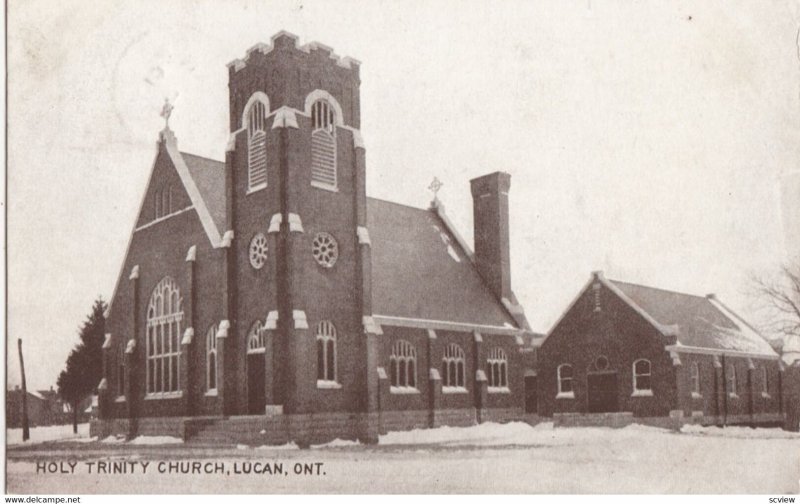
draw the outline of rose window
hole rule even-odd
[[[338,257],[338,245],[333,236],[328,233],[322,232],[316,235],[312,244],[312,253],[316,261],[323,267],[330,268],[334,265]]]
[[[264,265],[266,261],[268,248],[267,243],[267,238],[261,233],[257,233],[251,241],[249,251],[249,257],[251,265],[255,269],[261,269]]]

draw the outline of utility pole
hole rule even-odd
[[[18,339],[18,347],[20,364],[21,376],[22,398],[22,417],[23,441],[26,441],[30,439],[29,425],[27,405],[27,393],[26,382],[22,349],[22,343],[21,339]]]

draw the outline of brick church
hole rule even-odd
[[[100,420],[92,425],[93,435],[159,433],[211,441],[230,438],[267,444],[294,441],[304,444],[341,437],[375,441],[379,431],[519,418],[525,413],[525,374],[531,375],[528,324],[510,286],[508,174],[496,172],[469,181],[474,207],[474,252],[459,235],[436,198],[426,210],[366,197],[367,166],[360,128],[359,61],[337,57],[329,47],[315,43],[299,46],[296,37],[283,31],[229,64],[230,139],[222,162],[179,151],[176,135],[167,127],[160,133],[151,174],[108,311],[100,401]]]

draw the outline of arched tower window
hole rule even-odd
[[[169,277],[165,277],[158,284],[152,294],[148,305],[146,331],[146,394],[166,394],[180,391],[179,377],[181,324],[183,316],[181,296],[176,283]]]
[[[317,352],[318,359],[317,362],[317,375],[318,384],[323,383],[336,383],[337,378],[336,367],[337,360],[336,349],[336,340],[337,334],[334,325],[329,321],[322,321],[317,326],[316,330]]]
[[[495,347],[490,350],[487,362],[488,386],[492,388],[508,388],[507,370],[508,368],[507,356],[501,348]]]
[[[311,142],[311,175],[312,185],[332,189],[337,189],[337,169],[336,160],[337,156],[336,139],[336,127],[337,121],[335,109],[327,99],[318,99],[311,106],[312,135]]]
[[[446,347],[442,363],[442,383],[443,387],[458,388],[465,388],[465,355],[463,349],[459,346],[455,344],[451,344]]]
[[[417,356],[415,347],[409,342],[404,340],[399,340],[393,345],[390,360],[391,387],[411,389],[416,389],[417,385],[416,377],[417,369],[416,357]]]
[[[206,336],[206,345],[207,357],[206,366],[207,388],[208,392],[216,391],[217,387],[217,340],[216,335],[218,328],[216,324],[213,324],[209,329]]]
[[[269,105],[265,95],[255,94],[246,108],[248,140],[248,191],[253,191],[267,186],[267,175],[266,124],[269,111]]]

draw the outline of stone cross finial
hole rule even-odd
[[[438,191],[442,188],[443,184],[436,176],[434,178],[430,185],[428,189],[434,193],[434,199],[432,203],[435,207],[439,203],[438,196]]]
[[[169,102],[169,98],[165,98],[165,102],[162,108],[160,115],[165,118],[165,128],[168,129],[169,127],[169,119],[174,108],[174,106]]]

